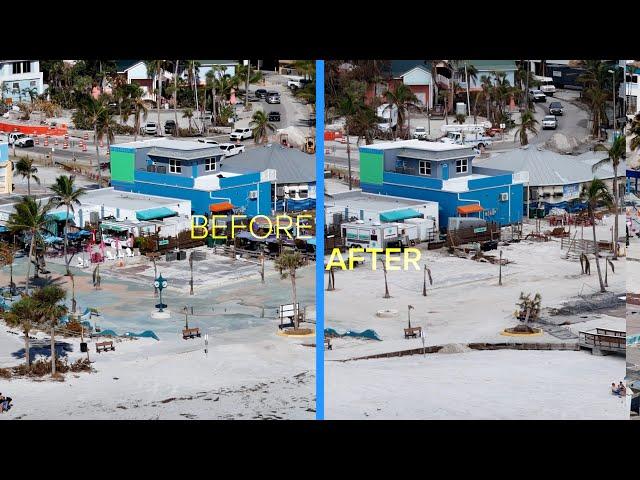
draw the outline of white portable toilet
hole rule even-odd
[[[466,104],[463,102],[457,102],[456,105],[456,114],[458,114],[467,115],[467,111]]]

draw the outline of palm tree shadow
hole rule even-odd
[[[30,350],[30,361],[33,362],[38,355],[46,357],[51,357],[51,350],[49,340],[43,341],[35,341],[31,341]],[[56,358],[68,357],[66,354],[73,351],[73,345],[69,343],[56,340]],[[11,353],[11,356],[17,359],[25,359],[25,349],[23,348]]]

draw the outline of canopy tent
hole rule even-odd
[[[396,222],[412,218],[422,218],[424,215],[411,208],[406,208],[404,209],[386,212],[380,214],[380,220],[383,222]]]
[[[46,215],[47,220],[58,221],[65,221],[68,219],[71,223],[74,219],[74,216],[70,211],[67,215],[67,211],[62,211],[58,212],[53,212]]]
[[[177,212],[174,211],[169,208],[165,207],[156,207],[158,208],[153,208],[136,212],[136,218],[139,220],[154,220],[163,219],[169,217],[178,216]]]
[[[234,209],[234,206],[229,202],[220,202],[222,203],[211,204],[209,208],[212,213],[217,213],[226,212]]]
[[[119,232],[124,232],[129,230],[125,227],[117,224],[104,222],[101,225],[101,229],[106,230],[111,230]]]
[[[477,204],[472,204],[474,205],[470,205],[458,206],[457,209],[458,213],[465,215],[482,212],[484,210],[482,206]]]

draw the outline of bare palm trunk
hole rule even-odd
[[[31,366],[30,351],[30,344],[29,335],[30,331],[28,330],[24,330],[23,333],[25,337],[25,359],[27,366]]]
[[[56,360],[55,347],[55,327],[56,326],[52,325],[51,330],[51,354],[52,376],[55,376],[56,372],[56,363],[55,358]]]
[[[350,149],[349,136],[349,130],[347,126],[345,129],[347,144],[348,169],[348,182],[349,190],[352,190],[352,173]]]
[[[248,92],[249,94],[250,71],[251,67],[250,66],[250,60],[247,60],[247,73],[245,83],[245,109],[249,108],[248,107],[249,101]]]
[[[160,119],[161,101],[162,89],[161,72],[161,68],[159,67],[158,66],[157,71],[158,87],[156,105],[157,103],[157,123],[158,131],[160,128]]]
[[[64,253],[66,269],[66,275],[69,276],[70,274],[69,266],[69,262],[67,250],[68,234],[68,223],[69,209],[69,205],[67,205],[66,208],[66,216],[64,232]]]
[[[136,113],[134,125],[134,141],[138,141],[137,140],[138,133],[140,129],[140,117],[139,108],[140,107],[136,106]]]
[[[100,160],[98,142],[98,141],[98,140],[97,119],[94,125],[94,142],[96,151],[96,155],[98,166],[100,165]],[[90,160],[90,165],[92,165],[91,158]]]
[[[32,195],[31,194],[30,189],[30,176],[27,176],[28,192],[28,196]],[[15,143],[14,144],[15,146]]]
[[[29,291],[29,283],[31,264],[31,259],[33,255],[34,248],[35,242],[35,233],[33,233],[32,236],[29,254],[27,267],[26,280],[25,291],[28,295]]]
[[[293,301],[295,316],[294,322],[296,331],[299,327],[299,313],[297,305],[297,295],[296,284],[295,269],[292,269],[290,273],[291,283],[292,285]]]
[[[179,136],[178,133],[179,132],[178,125],[177,102],[178,75],[178,70],[179,60],[176,61],[174,72],[174,91],[173,95],[174,109],[174,117],[175,125],[174,136]]]
[[[617,244],[619,236],[618,215],[620,201],[619,198],[618,180],[617,169],[617,165],[613,165],[614,175],[613,181],[614,197],[615,206],[614,207],[614,213],[615,217],[614,222],[614,229],[615,235],[613,243],[613,259],[617,260],[618,257]]]
[[[592,210],[591,214],[591,218],[594,240],[594,251],[597,270],[600,285],[600,289],[601,293],[605,293],[606,291],[605,287],[603,282],[601,269],[599,261],[599,255],[598,257],[599,251],[598,244],[596,235],[595,220],[595,216]]]
[[[387,273],[386,264],[383,263],[383,267],[385,286],[385,293],[383,298],[390,298],[389,289],[388,290]]]

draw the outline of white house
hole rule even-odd
[[[2,90],[2,98],[7,103],[14,103],[22,101],[30,102],[33,94],[41,95],[43,92],[43,74],[40,70],[40,65],[38,60],[0,60],[0,87]]]

